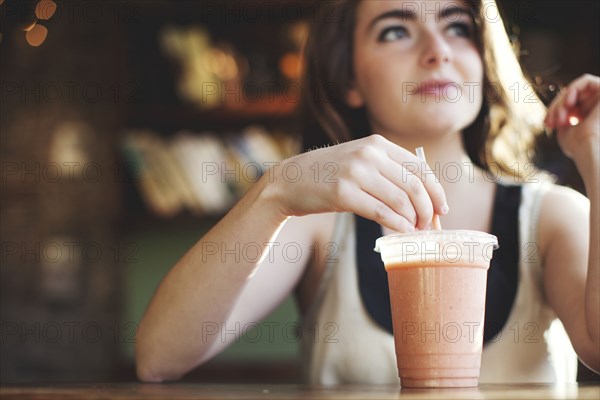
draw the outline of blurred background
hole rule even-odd
[[[120,1],[0,0],[0,69],[1,76],[0,125],[1,185],[0,382],[123,381],[135,379],[133,345],[136,327],[156,287],[168,270],[225,212],[270,163],[302,151],[302,125],[298,110],[302,69],[301,49],[310,21],[317,17],[315,1],[253,1],[127,0]],[[525,67],[548,103],[559,88],[583,73],[599,74],[598,37],[599,3],[592,1],[500,1],[505,21]],[[238,328],[245,335],[221,355],[189,374],[185,380],[218,382],[296,382],[300,380],[298,312],[291,297],[260,325]],[[560,183],[584,190],[574,166],[561,154],[553,137],[540,139],[536,163],[556,175]],[[579,372],[580,380],[599,379],[582,367]]]

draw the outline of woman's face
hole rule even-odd
[[[463,1],[449,0],[443,1],[363,0],[357,7],[354,37],[354,84],[348,95],[348,103],[354,107],[366,106],[374,132],[389,136],[393,135],[416,139],[436,138],[441,134],[458,132],[474,121],[482,105],[483,62],[474,42],[474,23]]]

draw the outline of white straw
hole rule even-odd
[[[432,220],[432,225],[434,229],[439,230],[443,229],[442,228],[439,220],[439,216],[435,213]],[[426,159],[423,147],[419,147],[415,149],[415,151],[416,155],[425,163],[426,163]]]
[[[419,147],[415,149],[417,157],[418,157],[425,162],[426,162],[426,159],[423,147]]]

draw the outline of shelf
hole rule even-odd
[[[172,131],[182,129],[202,130],[209,129],[228,129],[241,128],[254,123],[269,125],[274,123],[278,124],[294,122],[296,116],[297,102],[286,101],[282,98],[274,98],[273,101],[263,101],[252,103],[236,104],[229,106],[225,105],[211,110],[201,110],[188,105],[183,106],[165,105],[139,105],[129,108],[126,112],[124,124],[127,128],[147,128]]]
[[[128,131],[147,130],[156,133],[166,142],[177,139],[177,132],[188,131],[196,135],[211,132],[220,140],[229,141],[252,125],[260,125],[277,137],[280,132],[295,136],[299,134],[299,103],[297,86],[279,71],[278,63],[282,54],[297,50],[288,31],[296,22],[311,20],[318,4],[315,0],[298,1],[290,0],[262,0],[252,1],[238,0],[202,2],[185,1],[175,7],[167,0],[148,1],[133,0],[123,12],[122,18],[130,16],[133,23],[123,25],[123,48],[127,55],[126,81],[122,88],[122,97],[129,102],[119,103],[119,119],[123,137]],[[214,45],[230,44],[245,61],[244,73],[240,73],[239,83],[230,80],[221,87],[211,100],[225,100],[215,108],[206,109],[201,107],[205,103],[186,103],[182,94],[178,89],[182,72],[181,61],[167,54],[161,46],[161,32],[167,26],[184,29],[199,25],[207,30]],[[123,230],[195,229],[196,225],[215,224],[224,215],[195,215],[187,210],[172,217],[155,216],[142,198],[139,187],[133,182],[123,186]],[[200,82],[217,80],[206,78]]]

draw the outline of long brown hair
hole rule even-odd
[[[542,123],[546,109],[522,70],[508,38],[499,10],[494,0],[466,0],[475,24],[474,40],[484,63],[483,93],[484,97],[482,108],[474,121],[462,131],[465,148],[472,161],[486,170],[497,169],[517,178],[522,178],[524,174],[523,167],[532,159],[535,136],[542,130]],[[305,64],[303,108],[305,113],[305,135],[307,148],[324,143],[318,139],[327,136],[331,142],[336,143],[363,137],[371,133],[366,111],[349,107],[346,103],[346,94],[353,78],[353,38],[358,0],[338,0],[326,2],[321,6],[327,8],[326,18],[316,18],[312,24],[304,51]]]

